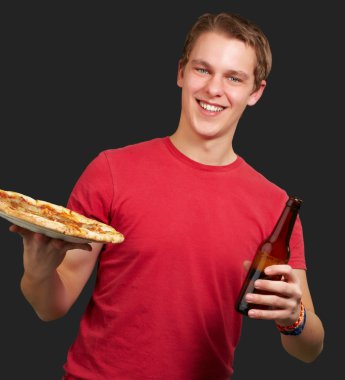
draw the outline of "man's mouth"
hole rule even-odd
[[[199,105],[204,109],[207,111],[212,112],[221,112],[225,107],[218,106],[203,102],[203,101],[198,100]]]

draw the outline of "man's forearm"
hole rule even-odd
[[[306,318],[306,323],[304,328],[301,334],[296,336],[286,335],[281,334],[281,338],[282,344],[285,350],[291,355],[304,362],[309,363],[315,360],[322,351],[323,347],[324,335],[324,330],[321,322],[317,315],[311,310],[306,310],[307,315]]]
[[[59,274],[56,271],[47,278],[41,279],[34,278],[25,273],[24,274],[21,280],[21,289],[24,296],[31,305],[41,320],[48,321],[57,319],[65,315],[69,308],[65,286]]]

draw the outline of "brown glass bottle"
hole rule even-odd
[[[290,257],[290,249],[289,244],[291,235],[296,219],[300,207],[302,202],[300,199],[291,196],[287,201],[285,206],[270,236],[263,241],[259,246],[243,284],[235,307],[237,311],[245,315],[248,314],[249,309],[254,308],[264,309],[265,307],[261,305],[250,304],[246,302],[245,297],[247,293],[260,293],[257,289],[254,288],[254,282],[260,278],[275,280],[280,280],[281,276],[268,276],[264,274],[264,269],[268,266],[275,264],[287,264]]]

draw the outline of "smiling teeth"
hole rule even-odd
[[[219,112],[223,110],[224,109],[223,107],[219,107],[212,105],[204,103],[200,101],[199,103],[201,106],[203,108],[208,111],[215,112]]]

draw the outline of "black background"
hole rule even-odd
[[[341,136],[343,107],[344,61],[341,56],[343,19],[337,2],[328,1],[326,5],[297,1],[282,2],[260,1],[189,1],[168,2],[125,2],[110,6],[95,2],[61,2],[44,6],[31,3],[12,3],[11,9],[2,9],[3,30],[2,34],[0,188],[19,192],[58,204],[65,204],[75,182],[89,161],[101,151],[173,133],[177,125],[180,108],[179,90],[176,85],[177,64],[187,30],[202,12],[236,11],[259,24],[270,39],[273,55],[273,67],[264,96],[256,106],[248,109],[240,122],[234,142],[236,151],[272,181],[305,200],[300,213],[304,227],[309,283],[317,312],[323,321],[326,331],[325,350],[313,364],[304,364],[288,356],[280,346],[279,335],[271,322],[245,320],[241,341],[236,353],[234,380],[254,378],[262,379],[321,378],[330,372],[342,374],[336,344],[343,334],[343,326],[339,309],[342,299],[342,232],[343,228],[342,141]],[[88,301],[93,284],[94,276],[71,311],[62,319],[47,323],[40,321],[21,294],[19,284],[22,273],[22,245],[19,237],[8,232],[9,223],[1,218],[0,227],[2,267],[1,276],[2,304],[1,308],[2,350],[1,371],[11,379],[25,378],[39,380],[54,380],[60,378],[67,350],[76,334],[80,317]]]

